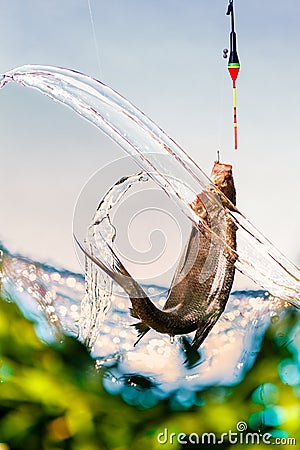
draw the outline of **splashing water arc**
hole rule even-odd
[[[33,66],[29,65],[14,69],[0,76],[0,88],[11,82],[16,82],[24,86],[36,89],[52,99],[68,107],[101,130],[125,150],[141,167],[177,204],[188,218],[197,224],[199,219],[189,205],[200,192],[210,184],[212,192],[216,190],[207,177],[191,158],[165,133],[154,123],[122,96],[100,82],[86,75],[66,69],[46,66]],[[238,256],[236,264],[237,269],[249,277],[276,297],[283,299],[296,306],[300,307],[300,270],[288,260],[239,212],[232,212],[232,217],[238,228]],[[216,198],[216,207],[222,207]]]

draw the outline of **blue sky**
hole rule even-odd
[[[208,173],[219,148],[223,161],[234,165],[239,207],[262,232],[293,261],[300,263],[299,231],[300,227],[299,189],[300,185],[299,86],[300,10],[297,0],[268,0],[235,0],[236,27],[241,68],[238,84],[239,151],[232,150],[232,96],[231,83],[222,54],[223,47],[228,47],[229,19],[226,15],[227,1],[215,0],[113,0],[109,2],[91,0],[97,46],[94,41],[87,0],[12,0],[8,2],[0,0],[1,10],[0,72],[25,64],[41,64],[61,66],[78,70],[100,79],[129,99],[165,130]],[[72,214],[77,197],[86,180],[99,168],[113,159],[123,156],[123,152],[100,133],[71,113],[31,90],[11,85],[0,91],[1,202],[2,206],[0,237],[8,247],[40,259],[79,270],[72,243]]]

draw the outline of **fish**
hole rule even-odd
[[[151,329],[170,336],[185,335],[196,331],[192,344],[193,348],[198,349],[225,309],[232,287],[235,273],[236,249],[236,234],[237,228],[230,214],[230,210],[236,210],[236,193],[232,171],[232,165],[215,161],[210,177],[212,184],[208,183],[208,187],[199,194],[190,206],[200,218],[198,225],[193,224],[189,239],[181,256],[170,287],[165,305],[161,310],[151,300],[137,281],[130,274],[107,242],[107,246],[113,256],[114,262],[113,267],[109,267],[95,255],[90,253],[77,241],[83,252],[118,284],[122,287],[129,297],[132,305],[131,315],[140,321],[133,325],[138,333],[138,339],[135,345]]]

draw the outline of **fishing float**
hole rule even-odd
[[[240,65],[238,56],[237,51],[237,40],[235,31],[234,16],[233,0],[229,0],[228,8],[226,14],[231,16],[231,21],[230,44],[230,51],[228,63],[228,70],[232,80],[233,94],[233,119],[234,141],[234,149],[237,150],[238,148],[237,123],[237,114],[236,91],[236,82],[240,69]],[[229,51],[225,48],[223,56],[227,59],[227,52]]]

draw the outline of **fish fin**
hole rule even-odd
[[[142,322],[139,322],[131,325],[132,326],[137,330],[138,334],[138,338],[136,342],[134,344],[135,347],[138,343],[145,335],[150,329],[151,328]]]
[[[139,317],[135,311],[134,308],[129,308],[130,316],[134,318],[139,319]]]
[[[203,342],[216,322],[213,317],[209,319],[203,324],[202,322],[201,324],[198,328],[192,342],[192,346],[197,350]]]
[[[79,242],[74,234],[74,238],[79,247],[86,256],[95,264],[108,275],[118,284],[119,284],[130,297],[137,298],[149,298],[145,292],[137,281],[131,276],[122,263],[114,251],[108,243],[106,243],[106,248],[110,253],[113,259],[114,263],[114,267],[109,267],[109,265],[101,260],[84,246],[84,245]]]
[[[184,362],[184,363],[189,369],[193,368],[197,366],[201,363],[201,355],[197,347],[196,349],[184,335],[180,340],[181,342],[181,348],[184,353],[186,358]]]

